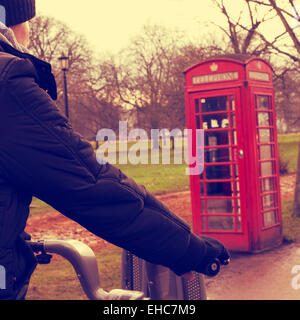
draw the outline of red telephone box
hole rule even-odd
[[[186,83],[185,89],[187,128],[192,130],[193,134],[198,129],[204,129],[204,143],[200,144],[193,139],[189,143],[194,156],[198,150],[202,155],[196,165],[202,168],[197,175],[190,175],[191,194],[193,218],[193,227],[196,234],[211,236],[223,242],[230,250],[237,251],[256,252],[279,245],[282,241],[282,230],[277,136],[273,86],[272,81],[272,67],[265,61],[256,57],[233,55],[206,60],[190,67],[184,72]]]

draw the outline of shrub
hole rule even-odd
[[[280,156],[279,159],[279,167],[280,175],[283,175],[288,173],[290,171],[288,170],[289,164],[289,160],[282,160]]]

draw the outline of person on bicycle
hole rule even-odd
[[[35,0],[0,0],[0,20],[2,16],[0,28],[0,264],[6,270],[6,287],[0,289],[0,299],[15,299],[24,280],[29,278],[34,266],[34,260],[20,235],[24,232],[29,212],[29,207],[33,197],[40,199],[96,235],[115,245],[125,249],[145,260],[168,267],[178,275],[190,275],[191,271],[201,272],[209,258],[229,259],[229,254],[225,247],[217,240],[192,233],[189,226],[143,187],[111,164],[98,164],[93,147],[73,130],[68,120],[58,109],[55,103],[57,96],[55,80],[49,64],[36,58],[27,51],[29,40],[29,22],[35,15]]]

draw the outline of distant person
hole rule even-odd
[[[93,147],[73,131],[69,122],[59,111],[54,101],[57,97],[55,80],[51,72],[51,66],[29,54],[26,49],[29,43],[29,20],[35,16],[35,0],[0,0],[0,10],[6,13],[0,27],[0,265],[6,269],[6,289],[0,289],[0,299],[15,299],[24,282],[29,279],[35,265],[34,257],[20,236],[24,231],[29,212],[29,207],[33,196],[42,200],[63,214],[81,225],[94,234],[150,262],[168,267],[178,275],[190,276],[190,271],[203,272],[203,268],[209,258],[227,259],[230,255],[220,242],[208,237],[199,237],[192,233],[186,223],[172,213],[142,186],[138,185],[113,165],[97,163]]]

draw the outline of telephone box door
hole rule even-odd
[[[190,94],[189,102],[191,107],[189,120],[191,129],[204,129],[204,146],[193,144],[192,148],[195,155],[195,148],[201,149],[203,162],[201,165],[202,171],[199,175],[194,175],[190,177],[192,186],[191,190],[195,193],[192,197],[192,203],[194,212],[193,217],[193,221],[194,231],[198,234],[204,234],[209,235],[213,233],[213,236],[220,239],[224,244],[235,250],[248,250],[248,235],[246,211],[244,196],[245,196],[244,187],[245,182],[244,175],[244,158],[242,140],[242,133],[240,109],[240,88],[231,89],[208,92],[202,92]]]

